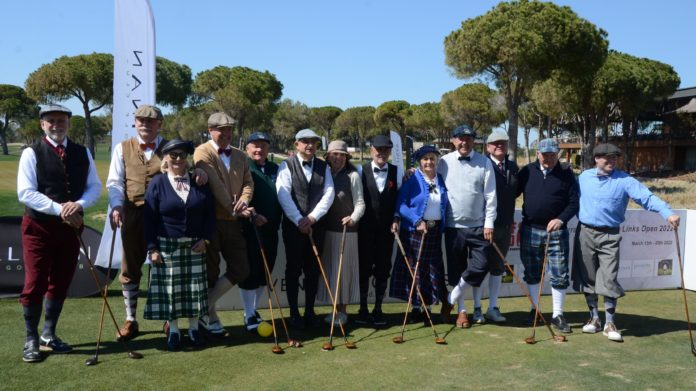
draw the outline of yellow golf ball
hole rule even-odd
[[[271,335],[272,335],[273,331],[271,324],[265,321],[259,323],[257,330],[258,334],[262,337],[267,337]]]

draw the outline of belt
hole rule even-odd
[[[580,223],[584,226],[593,230],[605,233],[610,233],[614,234],[619,232],[620,228],[618,227],[598,226],[593,226],[588,224],[582,223]]]
[[[441,221],[442,220],[424,220],[426,223],[427,228],[433,228],[439,225]]]

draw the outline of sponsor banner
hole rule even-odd
[[[619,283],[627,290],[641,290],[679,288],[681,284],[674,232],[662,217],[655,213],[642,210],[627,210],[626,220],[621,227],[622,240],[620,250],[620,260]],[[521,220],[521,209],[515,212],[515,222],[511,234],[511,246],[506,258],[521,281],[523,278],[523,268],[519,255],[520,242],[519,227]],[[273,272],[274,283],[282,303],[286,307],[285,283],[284,279],[285,257],[282,239],[279,244],[278,255]],[[506,272],[500,291],[500,297],[523,296],[522,291],[511,275]],[[678,232],[683,254],[688,224],[687,218],[693,215],[692,220],[696,221],[696,211],[675,210],[682,220]],[[239,309],[243,308],[239,294],[236,287],[220,300],[219,307],[226,309]],[[690,277],[686,284],[687,288],[692,289],[696,288],[696,264],[692,265],[686,260],[696,257],[696,244],[691,244],[687,257],[683,257]],[[577,219],[573,219],[568,225],[570,236],[570,247],[572,252]],[[548,272],[545,278],[543,292],[549,294],[551,290]],[[484,298],[488,296],[488,277],[482,285]],[[374,298],[374,281],[372,281],[369,295],[371,303]],[[471,288],[467,288],[465,294],[467,300],[472,298]],[[305,295],[301,292],[299,296],[301,306]],[[393,262],[403,262],[400,254]],[[696,224],[692,223],[691,231],[696,231]],[[696,237],[696,232],[692,232],[691,237]],[[397,301],[389,298],[384,301]],[[567,292],[573,292],[571,287]],[[445,253],[443,240],[443,254]]]

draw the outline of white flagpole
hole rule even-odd
[[[116,145],[127,139],[136,135],[134,127],[134,113],[137,107],[142,104],[156,104],[155,93],[156,89],[155,76],[156,56],[154,19],[149,0],[115,0],[115,33],[114,62],[112,151]],[[95,263],[103,267],[107,267],[112,231],[107,217]],[[112,267],[119,268],[121,259],[121,246],[120,235],[116,235],[117,241],[115,247]]]

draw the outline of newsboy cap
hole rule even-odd
[[[227,114],[223,112],[216,112],[209,116],[207,124],[208,124],[208,128],[214,128],[229,127],[233,126],[236,122],[232,117]]]
[[[539,152],[544,153],[555,153],[559,152],[559,146],[556,140],[549,138],[540,141],[539,144],[538,148]]]
[[[499,131],[493,131],[488,137],[486,141],[487,144],[494,143],[500,141],[509,141],[509,138],[507,134],[503,132]]]
[[[250,135],[247,139],[246,144],[249,144],[250,142],[257,141],[265,141],[269,143],[271,142],[271,141],[267,134],[263,132],[259,131],[250,134]]]
[[[602,144],[600,144],[595,147],[593,151],[593,156],[612,155],[621,155],[622,152],[619,148],[612,144],[606,143]]]
[[[372,146],[376,148],[393,148],[393,144],[391,140],[388,136],[379,134],[381,135],[376,135],[372,140]]]
[[[467,125],[460,125],[453,130],[452,137],[469,136],[476,138],[476,133],[474,129]]]
[[[40,110],[39,117],[43,118],[44,115],[50,113],[57,112],[65,114],[69,117],[71,117],[72,113],[70,109],[61,105],[55,104],[47,104],[49,105],[42,106]]]
[[[316,134],[313,130],[309,129],[303,129],[298,132],[295,136],[295,140],[308,139],[314,139],[321,140],[320,136]]]
[[[157,107],[152,105],[144,104],[139,106],[136,111],[134,116],[137,118],[141,118],[164,119],[161,110]]]

